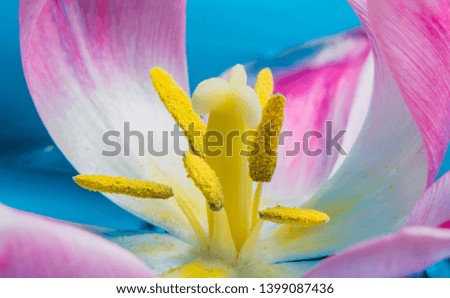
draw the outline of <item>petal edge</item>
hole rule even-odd
[[[118,246],[98,236],[66,224],[39,216],[16,210],[0,204],[0,277],[154,277],[153,273],[140,261],[132,254]]]

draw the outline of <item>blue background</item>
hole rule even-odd
[[[0,86],[1,90],[0,109],[0,202],[21,209],[70,221],[128,229],[145,227],[145,223],[117,207],[99,194],[86,192],[75,185],[70,177],[77,174],[54,145],[38,116],[28,92],[22,71],[19,47],[18,6],[19,1],[0,1],[0,24],[2,33],[0,51]],[[232,65],[258,59],[267,59],[284,50],[312,39],[338,33],[359,26],[359,22],[345,0],[286,0],[282,1],[234,0],[221,1],[189,0],[187,14],[187,50],[191,84],[192,89],[202,80],[219,74]],[[450,169],[450,155],[448,154],[440,175]]]

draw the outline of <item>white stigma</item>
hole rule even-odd
[[[215,110],[225,106],[232,106],[239,110],[247,126],[251,128],[255,128],[261,120],[262,110],[257,93],[252,88],[247,85],[247,75],[243,66],[241,65],[237,65],[231,69],[229,81],[219,78],[214,78],[203,81],[198,85],[193,94],[192,98],[193,108],[198,114],[205,115]]]

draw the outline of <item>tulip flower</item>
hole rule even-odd
[[[73,179],[83,188],[101,192],[121,207],[167,232],[163,234],[146,232],[131,233],[103,232],[102,236],[122,247],[118,247],[104,239],[73,227],[1,207],[0,243],[7,253],[0,259],[0,274],[6,276],[98,276],[233,277],[357,276],[407,276],[450,256],[450,232],[445,227],[448,220],[449,175],[433,184],[448,145],[450,128],[449,73],[449,4],[443,0],[350,0],[366,31],[357,30],[310,44],[283,54],[272,60],[235,66],[220,78],[205,79],[190,96],[185,53],[185,2],[181,0],[83,1],[29,1],[22,1],[20,11],[21,51],[26,79],[37,110],[56,144],[80,174]],[[112,157],[103,155],[105,131],[120,131],[125,122],[135,131],[152,131],[156,145],[165,142],[162,132],[172,131],[175,124],[184,131],[183,157],[171,152],[163,157],[141,154],[139,146],[132,146],[129,153]],[[274,156],[266,152],[244,156],[238,152],[249,148],[238,138],[233,140],[231,154],[210,155],[205,153],[202,137],[212,131],[225,135],[232,131],[258,133],[254,140],[260,147],[278,150]],[[291,155],[298,139],[312,131],[318,133],[312,144],[319,154],[301,152]],[[347,130],[341,147],[338,151],[327,150],[332,138],[321,138],[331,130]],[[293,132],[293,138],[268,144],[263,136],[268,133],[265,123],[271,123],[276,138],[284,131]]]

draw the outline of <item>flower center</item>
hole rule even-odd
[[[252,208],[252,182],[249,174],[247,158],[242,152],[248,151],[248,146],[242,142],[242,136],[248,131],[248,127],[256,128],[261,119],[262,109],[256,92],[248,86],[246,73],[242,65],[232,68],[228,82],[218,78],[202,81],[193,93],[193,102],[194,110],[202,114],[209,114],[207,129],[208,136],[216,134],[221,137],[224,145],[217,154],[206,154],[205,161],[214,171],[218,177],[222,186],[224,197],[224,207],[227,215],[230,232],[237,251],[241,249],[251,230]],[[208,220],[210,228],[217,224],[211,211],[208,211]]]
[[[260,72],[254,89],[247,85],[247,76],[243,65],[238,65],[232,68],[228,80],[217,78],[208,79],[200,83],[194,92],[191,100],[166,71],[158,67],[153,68],[150,73],[154,87],[165,106],[178,124],[183,130],[190,146],[183,159],[188,176],[200,190],[205,198],[208,218],[208,231],[204,231],[199,220],[192,210],[190,203],[173,191],[170,187],[153,182],[132,180],[120,177],[111,177],[95,175],[78,175],[74,181],[86,189],[103,192],[124,194],[143,199],[167,199],[174,196],[197,236],[199,245],[210,258],[223,260],[228,263],[236,263],[241,259],[251,257],[264,221],[271,221],[280,224],[299,225],[305,227],[319,225],[329,221],[329,217],[324,213],[314,210],[278,206],[259,211],[263,184],[271,181],[276,165],[277,157],[278,137],[283,123],[285,100],[281,94],[273,94],[273,81],[271,71],[266,68]],[[207,145],[211,137],[222,141],[220,150],[210,150]],[[210,115],[206,126],[199,115]],[[178,272],[192,271],[186,267]],[[191,264],[189,268],[202,268]]]

